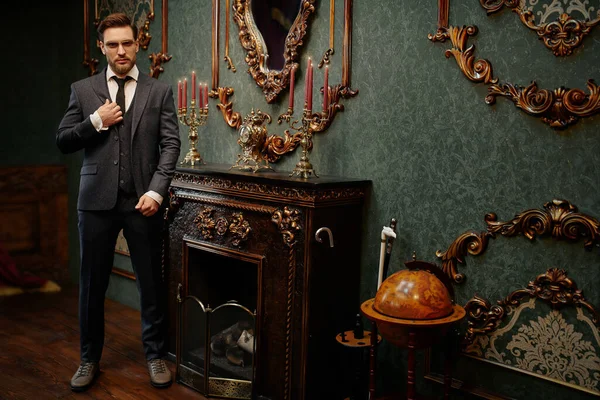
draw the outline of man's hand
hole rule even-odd
[[[153,215],[157,212],[159,208],[159,204],[153,199],[147,195],[143,195],[139,200],[135,208],[135,209],[140,211],[144,216],[148,217]]]
[[[107,98],[105,102],[97,111],[101,119],[103,127],[109,127],[118,123],[123,120],[123,114],[116,102],[110,102]]]

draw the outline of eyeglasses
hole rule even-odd
[[[117,50],[121,45],[124,49],[128,49],[132,47],[136,42],[132,40],[125,40],[127,41],[117,42],[108,42],[104,44],[106,48],[110,49],[111,50]]]

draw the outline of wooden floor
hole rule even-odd
[[[79,334],[77,310],[77,288],[64,288],[60,293],[40,294],[25,294],[0,298],[0,400],[89,399],[129,399],[133,400],[176,399],[207,400],[204,396],[182,385],[175,383],[168,389],[155,389],[150,384],[140,337],[141,333],[139,312],[107,299],[106,308],[106,333],[104,350],[100,366],[101,371],[94,385],[84,393],[72,393],[69,383],[79,364]],[[175,377],[175,365],[169,361],[170,369]]]

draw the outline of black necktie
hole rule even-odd
[[[113,78],[118,85],[118,90],[116,96],[116,102],[119,106],[123,114],[124,115],[126,111],[125,100],[125,94],[124,90],[125,84],[128,80],[134,79],[132,77],[128,76],[124,78],[118,78],[117,76],[113,76]]]

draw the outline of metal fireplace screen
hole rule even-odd
[[[178,381],[206,395],[234,399],[253,399],[253,384],[255,376],[255,359],[256,339],[259,333],[256,325],[259,273],[262,262],[262,257],[243,254],[233,250],[219,248],[201,243],[184,240],[184,285],[180,285],[178,298],[177,377]]]

